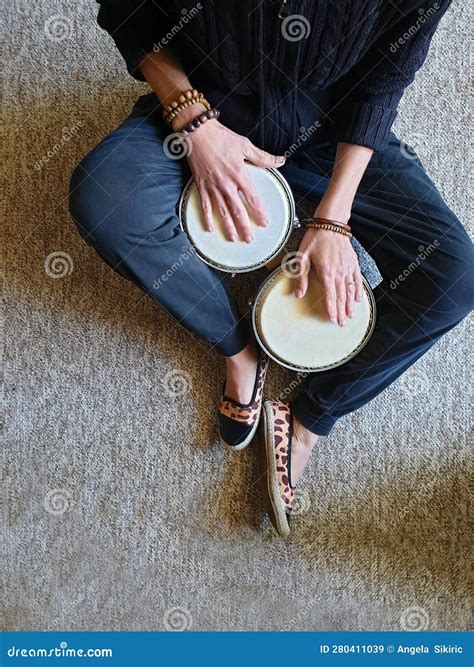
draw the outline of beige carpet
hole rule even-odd
[[[109,38],[95,26],[95,2],[13,0],[7,4],[6,104],[8,116],[6,248],[6,413],[3,490],[7,538],[3,543],[3,629],[131,630],[190,629],[396,630],[405,627],[454,630],[468,627],[468,470],[470,423],[469,323],[459,326],[375,402],[342,421],[315,455],[305,481],[292,538],[285,543],[274,536],[262,512],[254,447],[231,457],[216,441],[213,406],[222,384],[222,363],[183,331],[137,289],[112,273],[80,240],[67,215],[67,186],[72,166],[121,120],[144,87],[128,78]],[[466,224],[470,223],[468,184],[468,39],[470,23],[464,2],[450,8],[435,39],[427,65],[405,97],[396,131],[415,146],[451,206]],[[267,393],[275,396],[296,378],[272,366]],[[246,279],[242,299],[252,292],[252,278]]]

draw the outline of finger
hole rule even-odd
[[[210,196],[206,189],[201,187],[202,188],[198,188],[199,193],[202,207],[204,222],[204,227],[206,231],[210,232],[214,231],[214,224],[212,212],[212,205]]]
[[[346,283],[346,315],[352,319],[354,308],[355,282],[349,277],[345,280],[349,280]]]
[[[230,189],[224,192],[226,203],[233,220],[236,229],[240,238],[249,244],[253,239],[250,223],[247,211],[242,201],[236,188],[234,190]]]
[[[346,287],[344,279],[336,279],[336,295],[337,317],[337,321],[340,327],[344,326],[346,318]]]
[[[238,181],[238,187],[244,196],[249,207],[253,213],[256,224],[265,227],[268,225],[267,215],[263,205],[263,203],[250,179],[245,176]]]
[[[308,258],[305,254],[301,253],[294,260],[297,270],[297,275],[295,287],[295,296],[298,298],[303,298],[307,292],[308,284],[308,280],[310,267],[310,263]]]
[[[221,219],[225,235],[230,241],[234,242],[238,240],[238,236],[231,216],[224,198],[220,191],[216,189],[211,192],[215,209]]]
[[[335,282],[333,278],[327,278],[323,280],[323,285],[325,300],[326,309],[329,319],[333,323],[337,323],[337,297],[336,293]]]
[[[279,167],[285,163],[285,156],[275,156],[260,149],[247,139],[244,144],[244,156],[255,165],[266,168]]]
[[[359,268],[356,268],[358,269],[354,272],[353,279],[355,282],[355,300],[356,302],[360,302],[362,300],[363,286],[362,276]]]

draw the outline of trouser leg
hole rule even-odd
[[[249,339],[248,322],[240,316],[232,296],[223,276],[202,262],[193,251],[187,237],[181,230],[175,207],[190,174],[185,159],[175,160],[167,154],[155,120],[149,118],[131,117],[99,144],[76,168],[71,179],[70,210],[82,236],[113,269],[132,281],[163,306],[179,323],[202,339],[211,343],[220,354],[228,356],[235,354],[245,347]]]
[[[374,398],[418,359],[444,334],[461,321],[472,309],[474,304],[473,247],[462,225],[445,203],[426,173],[418,159],[405,157],[394,134],[386,151],[373,155],[353,206],[351,225],[358,239],[375,260],[384,280],[374,291],[377,307],[376,329],[365,348],[344,366],[307,376],[303,390],[293,403],[293,411],[300,422],[315,434],[327,435],[338,418],[357,409]],[[312,190],[316,194],[324,192],[325,176],[329,175],[334,155],[314,147],[300,160],[292,171],[290,166],[285,175],[300,192]]]

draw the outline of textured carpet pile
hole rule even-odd
[[[109,37],[95,26],[96,3],[15,0],[7,4],[5,34],[6,177],[5,292],[7,309],[5,364],[6,404],[2,487],[6,532],[2,558],[2,629],[135,630],[190,629],[269,630],[465,629],[469,622],[468,470],[470,435],[469,321],[457,328],[373,403],[341,421],[315,454],[302,486],[291,540],[283,542],[274,535],[262,511],[255,446],[233,457],[216,442],[214,406],[222,384],[223,363],[180,328],[153,302],[106,267],[80,239],[67,215],[68,178],[75,163],[126,115],[136,97],[148,89],[129,78]],[[468,165],[468,41],[470,23],[461,2],[449,10],[434,40],[428,62],[403,100],[395,130],[418,152],[433,180],[465,225],[469,226]],[[269,397],[297,388],[297,378],[272,365],[267,390]],[[244,304],[263,275],[239,278]]]

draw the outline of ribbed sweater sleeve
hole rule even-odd
[[[336,112],[336,137],[338,141],[367,146],[375,150],[382,150],[387,145],[389,134],[397,113],[397,107],[406,87],[413,81],[416,72],[421,66],[426,58],[431,40],[441,18],[451,3],[451,0],[438,0],[430,4],[425,2],[413,3],[414,7],[392,27],[379,38],[360,62],[344,77],[344,88],[347,92]]]
[[[143,81],[144,78],[139,69],[139,65],[144,55],[152,50],[155,44],[160,41],[160,36],[164,37],[172,27],[166,11],[163,7],[163,3],[159,3],[152,0],[97,0],[100,6],[97,19],[99,25],[111,35],[124,59],[129,73],[136,79]]]

